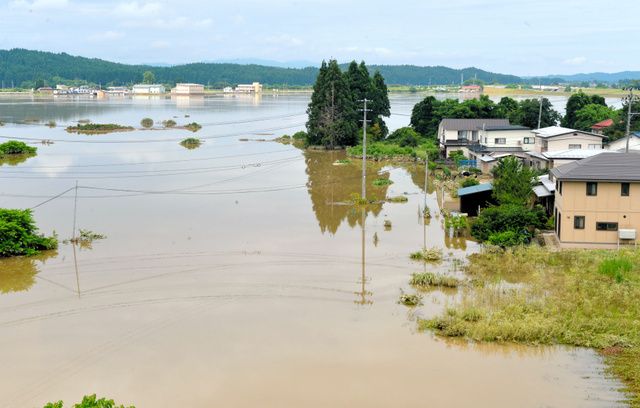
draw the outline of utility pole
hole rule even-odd
[[[542,104],[543,100],[542,95],[540,95],[539,104],[539,110],[538,123],[538,127],[536,128],[540,129],[541,128],[542,110]],[[542,90],[541,86],[541,82],[539,79],[539,88],[540,92]]]
[[[361,198],[366,200],[366,155],[367,121],[368,123],[367,116],[367,112],[370,111],[367,107],[367,103],[369,100],[365,98],[360,102],[363,102],[364,106],[362,110],[363,112],[363,139],[362,143],[363,149],[362,147],[363,152],[362,157],[362,189]]]
[[[625,153],[629,153],[629,149],[631,130],[631,122],[632,116],[636,115],[640,115],[640,112],[632,112],[632,105],[635,98],[633,94],[633,87],[629,87],[629,95],[626,99],[628,104],[627,120],[626,129],[626,144]]]

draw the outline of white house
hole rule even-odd
[[[451,151],[461,150],[466,156],[469,153],[468,146],[473,145],[480,145],[481,131],[488,126],[509,126],[509,119],[456,119],[448,118],[442,120],[439,125],[438,132],[439,145],[447,157]]]
[[[132,93],[135,95],[147,95],[164,94],[166,91],[164,86],[160,84],[137,84],[133,86]]]
[[[535,152],[544,153],[550,151],[560,151],[572,149],[602,149],[605,136],[600,134],[567,128],[556,126],[552,126],[531,131],[535,136]]]
[[[261,93],[262,91],[263,85],[258,82],[254,82],[251,84],[238,84],[234,91],[237,93]]]
[[[624,138],[619,139],[608,144],[606,148],[611,151],[620,151],[625,152],[627,143],[627,137],[622,137]],[[635,132],[630,135],[629,142],[629,151],[640,151],[640,132]]]
[[[175,88],[172,89],[171,92],[174,95],[204,95],[204,85],[200,84],[190,83],[178,83]]]

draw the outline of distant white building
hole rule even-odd
[[[148,95],[163,94],[167,91],[164,86],[160,84],[137,84],[133,86],[132,94],[137,95]]]
[[[223,93],[233,93],[234,91],[232,87],[224,87],[223,89]]]
[[[200,84],[190,83],[178,83],[175,88],[172,89],[171,92],[174,95],[204,95],[204,85]]]
[[[234,91],[237,93],[261,93],[262,91],[263,85],[258,82],[254,82],[251,84],[238,84]]]

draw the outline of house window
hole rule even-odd
[[[563,183],[564,182],[560,181],[558,183],[558,190],[560,195],[562,195]]]
[[[599,231],[618,231],[618,223],[614,222],[597,222],[596,225],[596,230]]]
[[[501,144],[506,144],[506,138],[496,138],[495,137],[494,142],[496,145]]]
[[[472,141],[478,141],[478,131],[472,131]]]
[[[630,183],[621,183],[621,196],[628,197],[630,193]]]
[[[583,216],[574,216],[574,229],[584,229],[585,227],[585,217]]]
[[[602,149],[602,145],[600,144],[589,144],[588,146],[588,150],[589,149],[595,150]]]
[[[569,144],[568,148],[571,149],[581,149],[582,147],[582,145],[580,144]]]
[[[535,138],[533,137],[525,137],[524,140],[524,144],[535,144]]]
[[[458,133],[458,140],[467,140],[467,131],[465,130],[459,130]]]
[[[597,196],[597,183],[595,182],[587,182],[586,185],[586,195],[589,196]]]

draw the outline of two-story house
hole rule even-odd
[[[578,152],[574,154],[566,151],[573,150],[598,150],[603,149],[603,143],[604,135],[578,130],[556,126],[537,129],[531,131],[535,138],[534,148],[527,155],[527,163],[532,167],[539,169],[544,169],[553,167],[562,164],[562,160],[578,160],[591,156],[591,154]],[[561,158],[556,158],[557,154],[565,157]],[[558,159],[558,164],[553,162]]]
[[[616,247],[619,242],[628,243],[635,243],[635,237],[640,228],[640,153],[616,153],[604,152],[599,155],[554,168],[550,172],[550,177],[555,183],[555,230],[560,245],[566,247]]]
[[[466,157],[469,153],[468,146],[480,144],[481,131],[487,127],[492,126],[509,126],[509,119],[454,119],[448,118],[442,120],[439,125],[438,132],[438,136],[440,147],[446,158],[452,151],[461,150]]]

